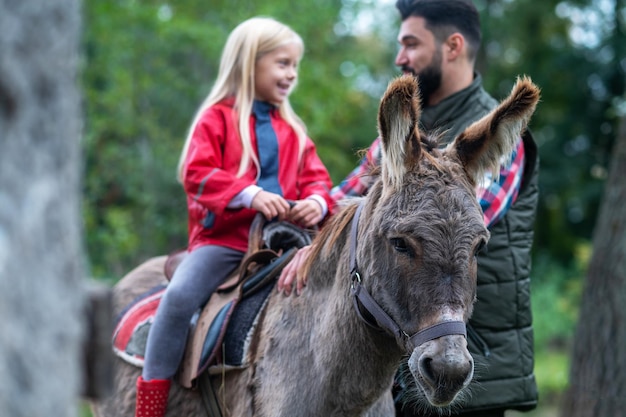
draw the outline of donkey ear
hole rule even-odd
[[[456,152],[467,173],[476,182],[483,178],[485,173],[491,171],[495,179],[499,174],[501,159],[511,154],[535,109],[540,97],[540,90],[528,77],[518,78],[509,97],[504,100],[490,113],[470,126],[456,138],[454,142],[449,145],[448,152]]]
[[[411,75],[403,75],[390,82],[380,104],[378,115],[378,130],[381,137],[383,154],[382,163],[382,175],[385,186],[392,191],[400,188],[405,174],[416,166],[419,160],[421,152],[421,147],[419,139],[418,124],[421,111],[419,100],[419,93],[417,79]]]

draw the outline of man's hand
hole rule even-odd
[[[299,296],[306,284],[306,276],[302,275],[302,267],[305,261],[307,260],[311,246],[309,245],[300,248],[289,263],[283,269],[278,280],[278,290],[288,296],[290,295],[294,285],[294,279],[296,289],[295,293]]]
[[[321,205],[313,199],[297,200],[289,212],[289,220],[304,227],[311,227],[317,225],[322,219],[323,213]]]
[[[289,214],[290,207],[288,202],[281,196],[277,194],[261,190],[254,197],[251,202],[251,208],[252,208],[262,213],[268,221],[269,221],[277,217],[279,221],[286,219]]]

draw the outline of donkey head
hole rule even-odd
[[[368,223],[376,226],[366,228],[362,241],[373,243],[360,249],[360,255],[376,261],[361,264],[363,276],[381,277],[368,284],[377,301],[406,333],[412,334],[436,324],[449,321],[466,321],[470,317],[475,299],[477,268],[476,254],[488,241],[489,233],[484,224],[482,212],[476,198],[475,187],[489,170],[497,175],[501,160],[510,155],[535,108],[539,95],[539,89],[527,78],[518,80],[510,96],[489,114],[469,127],[444,149],[439,149],[435,140],[425,137],[418,129],[420,110],[417,82],[413,76],[405,75],[391,82],[381,102],[378,122],[383,148],[381,179],[370,190]],[[436,338],[413,348],[409,361],[409,368],[426,399],[434,406],[445,406],[453,402],[457,395],[471,380],[473,373],[473,361],[468,351],[465,336],[450,335]]]

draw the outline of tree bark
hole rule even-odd
[[[565,396],[561,413],[562,417],[613,417],[626,416],[626,320],[626,180],[626,118],[622,118],[614,148],[609,175],[594,233],[593,244],[593,252],[585,284],[579,320],[574,342],[570,373],[570,386]]]
[[[81,121],[77,80],[80,14],[78,0],[0,0],[0,316],[3,322],[0,328],[0,416],[15,417],[58,416],[76,416],[81,383],[80,352],[82,328],[80,312],[84,310],[82,279],[84,275],[80,227],[79,145]]]

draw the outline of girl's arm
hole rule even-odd
[[[301,200],[311,200],[306,202],[308,209],[302,208],[303,211],[315,210],[319,209],[321,217],[318,222],[324,217],[329,210],[333,207],[334,203],[330,195],[330,189],[332,186],[332,182],[326,168],[317,154],[315,146],[309,138],[302,157],[298,174],[297,185]]]
[[[239,167],[240,157],[235,159],[234,155],[241,146],[238,141],[238,136],[233,134],[234,125],[226,123],[226,118],[222,112],[210,107],[199,121],[194,130],[184,164],[183,185],[188,196],[217,215],[221,215],[235,197],[254,182],[245,176],[237,179],[236,174]],[[230,150],[231,155],[225,155],[224,149]]]

